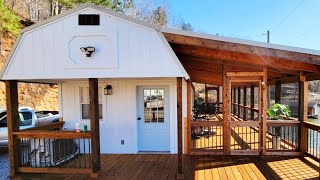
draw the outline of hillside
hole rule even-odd
[[[49,85],[29,83],[19,83],[18,86],[19,98],[19,102],[20,106],[29,106],[39,111],[44,110],[58,110],[58,89],[57,85],[53,85],[51,86]],[[2,41],[3,55],[0,55],[0,67],[1,69],[5,61],[6,55],[7,57],[12,47],[15,40],[15,36],[10,33],[4,33],[3,36]],[[0,82],[0,106],[5,106],[6,99],[5,96],[5,84],[2,82]]]

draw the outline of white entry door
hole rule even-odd
[[[170,151],[169,133],[170,135],[169,128],[169,92],[168,87],[138,87],[137,90],[137,111],[138,131],[138,147],[139,151]]]

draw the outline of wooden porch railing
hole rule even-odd
[[[320,144],[319,140],[320,136],[320,125],[310,122],[303,122],[302,128],[303,134],[305,137],[301,137],[306,139],[305,140],[302,144],[303,147],[301,148],[305,151],[304,153],[319,161],[320,157]]]
[[[66,131],[58,130],[60,131],[38,130],[24,130],[26,131],[13,132],[14,137],[20,140],[20,147],[21,151],[18,166],[16,169],[17,172],[40,173],[88,173],[88,174],[92,172],[91,165],[91,136],[92,138],[91,132],[82,132]]]

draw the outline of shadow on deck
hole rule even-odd
[[[318,179],[319,174],[317,162],[307,157],[303,158],[295,157],[273,156],[259,157],[261,156],[192,156],[184,155],[184,173],[185,179]],[[175,179],[177,166],[177,155],[161,154],[154,155],[150,154],[137,154],[133,155],[125,154],[114,154],[110,155],[101,155],[101,170],[99,175],[99,179]],[[89,179],[89,175],[45,174],[21,174],[22,179],[75,179],[80,180],[85,179]]]

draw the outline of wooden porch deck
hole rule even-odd
[[[185,179],[265,179],[318,179],[319,174],[318,169],[318,163],[310,158],[307,157],[303,158],[296,157],[274,156],[258,157],[260,156],[190,156],[186,155],[183,157],[184,171]],[[114,154],[110,155],[101,155],[101,170],[99,175],[99,179],[175,179],[178,159],[177,155],[161,154],[139,154],[135,155],[125,154]],[[89,175],[73,174],[74,175],[56,174],[24,174],[20,176],[24,178],[21,179],[75,179],[80,180],[85,179],[89,179]]]

